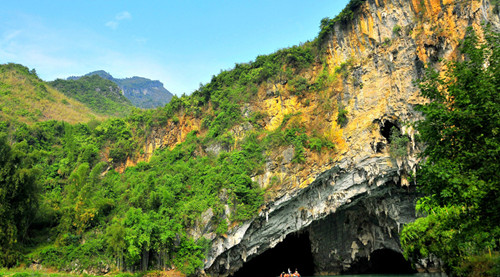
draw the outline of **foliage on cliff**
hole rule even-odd
[[[337,22],[341,22],[342,24],[346,24],[352,21],[355,13],[366,0],[350,0],[346,7],[334,18],[330,18],[326,17],[321,20],[320,27],[320,31],[317,40],[320,47],[324,43],[326,39],[328,34],[332,32],[334,27]]]
[[[446,69],[443,75],[429,68],[420,85],[422,95],[432,101],[420,108],[426,118],[416,124],[421,139],[426,145],[423,155],[426,159],[420,166],[416,176],[418,187],[425,196],[419,200],[418,207],[426,216],[405,227],[402,233],[401,241],[407,256],[415,260],[433,254],[443,260],[446,270],[454,274],[467,276],[473,272],[482,276],[497,276],[500,272],[499,264],[500,238],[500,171],[500,34],[488,32],[483,43],[472,33],[465,38],[461,48],[463,56],[459,61],[446,63]],[[478,268],[482,262],[485,268]]]
[[[97,75],[90,76],[85,76],[76,80],[66,80],[58,79],[48,83],[69,97],[73,98],[85,104],[96,113],[112,116],[123,116],[129,114],[133,107],[129,100],[124,96],[123,96],[120,88],[113,82],[102,78]]]
[[[27,260],[62,269],[75,271],[119,269],[132,271],[175,267],[191,274],[201,267],[207,243],[201,235],[224,236],[229,229],[256,215],[273,189],[280,189],[281,176],[271,176],[261,189],[254,180],[262,177],[265,167],[292,167],[294,180],[302,173],[308,173],[302,180],[315,178],[303,168],[327,165],[336,157],[336,150],[349,151],[343,143],[344,129],[351,127],[355,110],[343,105],[342,85],[352,82],[356,90],[364,87],[350,71],[363,65],[353,58],[340,57],[335,62],[329,61],[321,47],[338,22],[347,23],[359,9],[363,0],[353,0],[337,18],[322,21],[321,33],[316,40],[258,57],[252,62],[235,65],[234,69],[221,72],[189,96],[175,97],[164,107],[148,111],[134,110],[126,117],[73,125],[58,121],[51,121],[29,125],[3,124],[0,128],[10,132],[9,143],[27,154],[24,159],[37,171],[36,182],[40,189],[40,203],[35,219],[28,229],[30,240],[18,245]],[[366,126],[376,127],[369,132],[376,133],[377,126],[370,119]],[[407,142],[400,136],[405,153]],[[155,153],[147,152],[154,143]],[[162,130],[175,138],[162,135]]]

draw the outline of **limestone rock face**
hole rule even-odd
[[[374,250],[387,248],[399,252],[398,232],[403,224],[413,221],[415,216],[414,205],[415,194],[412,189],[402,188],[397,168],[388,157],[374,157],[355,163],[351,160],[340,164],[324,172],[308,187],[277,199],[262,211],[259,217],[236,228],[232,229],[227,238],[220,237],[214,240],[213,246],[206,262],[207,274],[226,276],[235,272],[247,261],[282,242],[289,234],[308,231],[317,273],[337,273],[349,270],[351,264],[363,257],[369,256]]]
[[[342,127],[335,125],[333,113],[320,120],[329,125],[337,140],[337,155],[324,163],[317,162],[304,169],[292,168],[289,164],[294,148],[283,149],[280,159],[268,159],[264,173],[253,178],[263,187],[270,183],[271,176],[285,176],[291,185],[277,192],[262,210],[258,217],[230,229],[227,235],[214,238],[213,234],[198,234],[212,239],[212,246],[206,258],[204,272],[212,276],[228,276],[236,274],[253,260],[277,247],[292,235],[306,236],[309,241],[314,274],[333,274],[345,272],[361,272],[375,263],[370,261],[383,251],[401,254],[398,234],[404,224],[415,220],[415,189],[408,181],[409,174],[413,172],[418,161],[417,155],[421,148],[414,140],[414,131],[402,123],[416,121],[420,116],[412,107],[423,102],[413,81],[422,76],[424,64],[440,67],[439,58],[451,59],[457,55],[457,47],[469,26],[481,33],[481,22],[489,22],[499,30],[499,15],[494,13],[489,1],[415,0],[367,0],[354,14],[353,20],[347,23],[338,22],[329,36],[325,47],[329,69],[348,64],[351,70],[338,85],[337,101],[348,111],[348,123]],[[406,157],[392,158],[388,151],[389,137],[391,127],[399,128],[410,140]],[[269,89],[263,91],[263,102],[278,106],[289,113],[301,106],[293,99],[277,99]],[[266,128],[281,123],[280,113],[271,113]],[[425,261],[422,270],[440,265]]]
[[[260,85],[250,102],[241,107],[243,116],[249,118],[253,114],[261,114],[253,124],[245,123],[232,127],[229,132],[235,140],[234,146],[216,143],[197,149],[195,155],[216,155],[236,148],[238,141],[254,128],[275,131],[287,119],[305,125],[308,132],[318,132],[336,147],[318,153],[305,148],[303,162],[297,163],[293,161],[297,151],[293,145],[282,146],[265,153],[265,166],[251,178],[266,190],[266,204],[256,218],[230,226],[226,235],[218,236],[212,225],[214,212],[208,209],[189,232],[195,238],[204,237],[212,242],[200,275],[221,276],[247,276],[243,272],[279,249],[289,249],[282,245],[293,244],[302,241],[311,267],[310,274],[361,273],[376,268],[380,257],[394,257],[394,264],[403,264],[398,234],[404,224],[415,220],[415,188],[407,179],[415,170],[421,146],[414,140],[415,131],[405,123],[417,121],[421,116],[413,107],[424,102],[414,82],[422,76],[426,65],[438,68],[442,66],[440,59],[454,59],[458,54],[458,46],[469,26],[482,35],[482,23],[490,23],[495,31],[500,30],[500,16],[489,1],[417,0],[366,0],[353,13],[353,18],[348,22],[337,22],[327,36],[321,49],[326,60],[313,65],[299,76],[313,84],[326,69],[332,80],[322,91],[308,93],[302,99],[290,92],[289,84],[282,80],[269,80]],[[148,131],[145,138],[142,154],[121,167],[119,171],[142,160],[148,160],[157,149],[172,148],[186,139],[187,135],[194,131],[203,136],[206,131],[203,127],[202,119],[180,111],[175,118]],[[392,128],[398,129],[410,140],[402,156],[390,155]],[[420,271],[439,267],[439,261],[415,261]],[[232,212],[231,207],[225,205],[222,219],[228,221]],[[346,121],[339,125],[337,119],[342,109]]]

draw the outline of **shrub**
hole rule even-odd
[[[392,31],[394,35],[398,36],[400,35],[401,27],[402,26],[396,25],[394,26]]]
[[[401,133],[401,132],[398,128],[394,127],[392,127],[390,137],[390,146],[389,151],[392,157],[399,158],[406,156],[407,156],[407,151],[409,141],[409,137]]]
[[[339,108],[337,119],[337,123],[342,127],[345,127],[347,125],[348,121],[348,120],[347,116],[348,112],[345,108],[345,107],[341,105]]]
[[[458,271],[461,276],[482,276],[486,277],[491,276],[500,276],[500,253],[496,252],[490,252],[482,255],[473,256],[469,257],[464,261],[460,265]]]
[[[12,277],[31,277],[29,273],[25,272],[17,272],[13,274]]]
[[[307,80],[303,77],[299,76],[299,77],[292,79],[289,83],[289,84],[291,87],[290,92],[295,95],[299,96],[299,97],[304,95],[307,91],[309,87],[309,84]]]
[[[348,74],[353,65],[353,59],[351,58],[349,58],[343,62],[337,67],[335,69],[335,73],[342,75],[345,77],[349,75]]]

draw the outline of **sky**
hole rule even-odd
[[[189,94],[223,70],[232,69],[236,63],[250,62],[259,55],[270,54],[282,48],[290,47],[314,39],[319,32],[320,20],[325,17],[335,17],[347,4],[349,0],[314,0],[310,1],[286,0],[209,0],[201,1],[183,0],[143,1],[121,0],[26,0],[12,1],[3,2],[0,11],[0,65],[11,62],[21,64],[37,71],[40,78],[47,81],[81,75],[97,70],[105,70],[116,78],[122,78],[138,76],[161,81],[168,90],[176,95]]]

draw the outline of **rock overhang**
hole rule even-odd
[[[307,188],[295,191],[280,198],[261,211],[260,215],[254,219],[230,230],[226,237],[216,238],[205,262],[205,271],[214,276],[228,276],[235,273],[248,262],[267,251],[276,247],[290,235],[308,232],[311,243],[311,249],[318,251],[312,254],[315,258],[315,264],[317,272],[330,272],[334,269],[323,269],[326,264],[335,264],[335,259],[326,261],[322,258],[320,252],[329,251],[335,249],[321,249],[313,246],[322,240],[316,235],[319,231],[326,218],[335,218],[336,214],[342,218],[351,211],[362,207],[365,214],[357,217],[373,217],[375,222],[374,226],[365,226],[371,230],[376,230],[384,236],[383,243],[376,244],[372,238],[372,245],[368,245],[366,236],[371,236],[363,233],[358,236],[366,238],[360,240],[354,231],[350,240],[347,247],[336,248],[339,257],[345,260],[349,255],[353,262],[357,260],[357,254],[363,249],[363,258],[378,249],[389,249],[401,253],[397,236],[402,224],[413,221],[415,216],[414,205],[415,192],[413,188],[402,187],[399,179],[398,168],[389,156],[373,156],[356,163],[350,162],[343,162],[329,170],[325,171],[311,184]],[[339,272],[349,270],[349,264],[335,268]],[[352,250],[352,245],[359,245],[356,254]],[[351,225],[360,223],[353,220],[349,220]],[[331,238],[333,242],[339,238]],[[329,243],[321,243],[325,246]],[[400,214],[398,207],[402,210]]]

